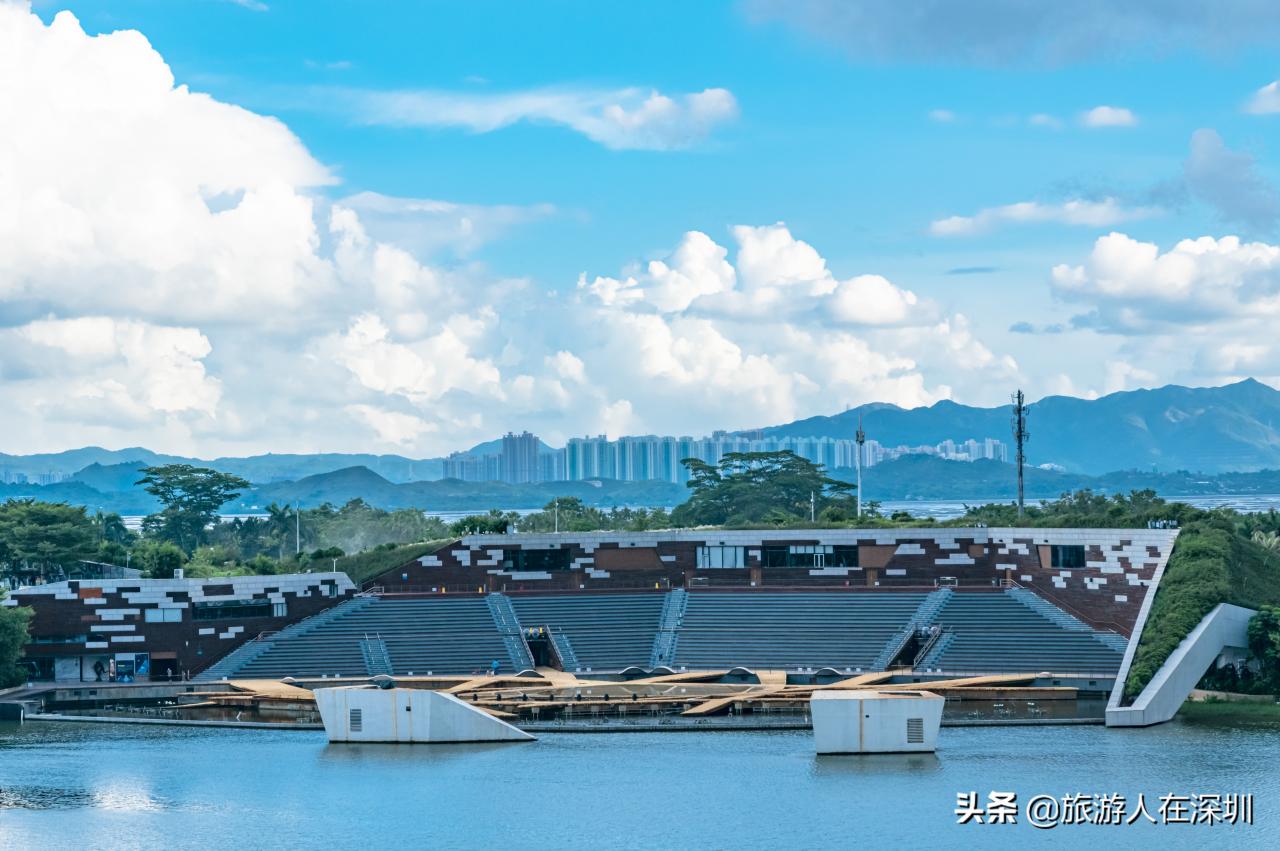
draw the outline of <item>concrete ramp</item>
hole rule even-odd
[[[447,743],[529,741],[536,737],[447,693],[426,690],[395,688],[389,689],[355,686],[315,690],[316,702],[330,742]]]
[[[1111,727],[1128,726],[1148,726],[1168,721],[1174,716],[1211,665],[1226,647],[1248,648],[1247,626],[1256,611],[1224,603],[1211,610],[1171,654],[1131,706],[1121,706],[1125,682],[1118,677],[1113,688],[1106,713],[1106,725]]]

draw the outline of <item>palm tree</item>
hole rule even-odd
[[[1252,541],[1272,553],[1280,551],[1280,534],[1275,531],[1269,531],[1255,530],[1252,535]]]
[[[267,508],[268,513],[267,524],[278,543],[278,559],[283,562],[285,544],[287,540],[290,527],[293,523],[292,513],[289,506],[281,506],[273,502]]]

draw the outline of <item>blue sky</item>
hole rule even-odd
[[[430,455],[525,426],[556,440],[582,432],[689,432],[767,424],[869,401],[998,403],[1018,384],[1034,396],[1280,376],[1266,320],[1276,308],[1280,93],[1263,89],[1279,77],[1280,12],[1250,0],[1225,3],[1216,17],[1187,2],[1084,3],[1069,17],[1049,3],[955,5],[923,0],[911,15],[883,0],[716,3],[524,3],[154,2],[36,2],[40,31],[7,18],[36,49],[65,9],[85,32],[60,40],[28,82],[56,94],[95,74],[118,112],[160,117],[117,127],[105,110],[68,105],[17,144],[20,159],[43,148],[37,131],[112,140],[85,152],[59,142],[88,171],[139,174],[128,204],[157,249],[111,258],[80,243],[0,268],[0,346],[11,355],[0,377],[46,424],[17,438],[10,452],[92,442],[185,450],[383,449]],[[127,186],[106,185],[90,204],[52,162],[14,191],[78,204],[100,247],[117,223],[93,221]],[[280,211],[311,205],[294,228],[229,230],[276,173],[290,175]],[[155,63],[167,64],[177,85],[284,125],[243,127],[225,111],[156,91],[167,84]],[[171,349],[171,375],[130,355],[126,340]],[[65,282],[111,279],[120,299],[95,301]],[[174,211],[198,196],[211,205],[166,241]],[[206,309],[185,288],[201,275],[219,294]],[[60,224],[25,215],[34,231],[6,234],[27,244]],[[67,343],[89,329],[103,338],[91,354]],[[53,397],[71,378],[82,405]],[[342,238],[359,230],[366,242],[344,255]],[[119,30],[141,32],[142,40],[97,39]],[[293,135],[296,149],[282,153],[275,129]],[[209,148],[201,165],[173,154]],[[279,251],[310,238],[303,254]],[[190,237],[192,256],[171,257]],[[308,398],[296,384],[325,387]]]

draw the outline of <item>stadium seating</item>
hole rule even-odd
[[[656,646],[673,666],[700,669],[738,666],[789,670],[830,668],[871,670],[899,642],[905,628],[930,619],[945,630],[918,668],[960,672],[1013,672],[1106,673],[1118,670],[1124,645],[1121,637],[1099,633],[1040,600],[1020,600],[1015,592],[936,592],[927,606],[925,592],[826,592],[722,591],[693,589],[682,606],[667,605],[669,623],[663,624],[665,593],[507,595],[517,625],[506,607],[480,597],[439,596],[427,598],[360,597],[285,629],[271,639],[230,655],[209,673],[244,678],[364,676],[389,668],[393,674],[457,674],[489,669],[495,659],[504,673],[514,670],[512,653],[504,638],[519,641],[519,627],[549,627],[558,638],[566,638],[575,660],[570,667],[603,672],[650,664]],[[495,607],[504,611],[502,628],[495,621]],[[663,628],[663,642],[654,641]]]
[[[278,637],[272,647],[235,673],[239,677],[367,676],[369,672],[360,643],[366,636],[382,638],[394,674],[463,673],[489,669],[493,660],[498,660],[503,671],[511,671],[510,657],[484,598],[435,597],[426,599],[377,598],[375,603],[345,613],[304,633]]]
[[[675,664],[692,668],[712,668],[730,665],[778,669],[817,668],[869,668],[887,642],[910,621],[925,593],[831,593],[707,592],[695,590],[690,592],[684,619],[676,640]]]
[[[523,627],[545,626],[567,635],[580,667],[600,671],[620,670],[632,665],[648,665],[660,621],[665,593],[599,594],[554,596],[531,596],[509,595]]]
[[[939,642],[935,651],[923,660],[920,667],[960,672],[1004,672],[1113,673],[1118,670],[1123,655],[1106,636],[1087,630],[1069,628],[1022,602],[1009,592],[994,593],[957,593],[950,596],[934,621],[952,634],[949,640]]]

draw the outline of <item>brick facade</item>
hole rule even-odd
[[[1015,584],[1026,587],[1093,626],[1130,635],[1143,599],[1173,546],[1177,530],[1111,529],[946,528],[901,530],[678,530],[636,533],[579,533],[469,536],[379,576],[368,584],[395,593],[563,591],[714,586],[731,587],[877,588],[957,586],[965,589]],[[765,549],[807,546],[857,548],[857,566],[774,567],[761,564]],[[698,552],[700,547],[742,547],[741,567],[699,567]],[[1069,568],[1051,563],[1054,547],[1083,547],[1083,565]],[[520,550],[541,557],[556,551],[559,564],[541,569],[520,570]]]
[[[25,656],[47,676],[62,680],[97,680],[96,664],[109,671],[114,661],[122,671],[139,667],[144,657],[148,673],[137,677],[163,679],[195,675],[257,634],[281,628],[330,607],[356,593],[350,579],[343,573],[310,574],[199,579],[150,580],[146,579],[72,580],[22,588],[12,592],[2,604],[29,606],[34,610]],[[253,603],[264,613],[208,619],[197,618],[197,613],[212,613],[217,605],[237,602]]]

